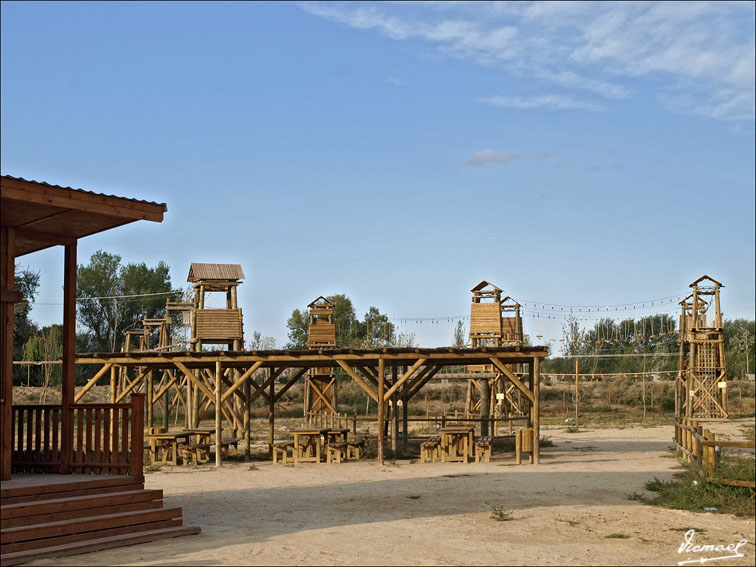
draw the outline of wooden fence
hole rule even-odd
[[[674,439],[677,451],[682,454],[684,459],[688,462],[694,462],[705,469],[708,482],[716,482],[732,486],[756,488],[756,481],[751,481],[718,478],[716,474],[717,454],[716,447],[725,447],[749,449],[756,448],[756,442],[717,440],[714,433],[703,428],[697,420],[683,417],[679,418],[675,417],[674,421],[675,431]]]
[[[132,475],[137,476],[142,474],[144,437],[144,396],[137,395],[127,404],[74,404],[68,407],[72,438],[69,444],[63,443],[63,410],[61,405],[13,405],[13,430],[12,471],[16,473],[66,473],[116,475]],[[69,446],[69,459],[64,459],[63,451]]]

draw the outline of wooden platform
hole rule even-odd
[[[183,526],[181,508],[164,508],[162,490],[144,489],[144,476],[68,475],[17,475],[11,480],[0,483],[0,562],[1,566],[18,564],[40,558],[70,555],[179,536],[199,533],[200,528]]]

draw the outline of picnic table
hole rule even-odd
[[[189,435],[190,442],[194,444],[210,444],[213,436],[216,431],[214,428],[195,428],[191,429],[184,429],[183,432]]]
[[[474,443],[474,426],[468,426],[461,425],[457,426],[449,426],[438,429],[441,436],[441,462],[468,462]]]
[[[149,440],[151,457],[152,462],[156,464],[166,464],[177,465],[179,443],[184,443],[187,441],[189,434],[185,432],[171,433],[166,432],[162,433],[149,434],[145,437]]]
[[[327,442],[343,442],[347,441],[347,436],[350,430],[349,428],[329,428],[325,435]]]
[[[330,428],[300,428],[291,430],[294,442],[293,457],[295,463],[306,462],[320,462],[322,453],[322,438],[326,436],[331,430]]]

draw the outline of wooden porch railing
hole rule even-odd
[[[133,395],[130,404],[74,404],[70,406],[69,415],[72,425],[73,438],[69,444],[71,453],[69,459],[71,472],[81,474],[130,475],[137,476],[143,474],[144,415],[144,395]],[[64,445],[62,438],[62,427],[63,411],[61,405],[13,405],[13,430],[12,473],[62,473],[62,453]]]
[[[708,482],[716,482],[728,485],[756,488],[756,482],[752,481],[738,480],[720,478],[716,477],[716,468],[717,458],[716,447],[726,447],[752,449],[756,448],[756,443],[744,441],[733,441],[717,440],[714,433],[703,428],[697,420],[684,417],[676,418],[674,420],[675,432],[674,439],[677,451],[681,453],[687,462],[694,462],[705,469]]]

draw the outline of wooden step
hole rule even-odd
[[[186,535],[196,534],[200,532],[200,527],[174,527],[146,531],[134,534],[124,534],[59,545],[37,548],[31,550],[9,553],[3,553],[0,563],[3,567],[19,564],[45,557],[56,557],[97,551],[117,547],[142,543]]]
[[[31,548],[48,547],[119,535],[134,533],[157,529],[176,527],[181,527],[183,522],[181,518],[174,518],[174,519],[138,524],[133,524],[92,532],[75,533],[51,538],[45,538],[44,540],[26,541],[16,543],[4,544],[1,549],[3,554],[22,551]]]
[[[25,541],[35,541],[36,546],[38,540],[85,532],[90,532],[130,525],[134,525],[180,518],[182,514],[181,508],[163,508],[151,510],[142,510],[81,518],[9,528],[0,530],[0,550],[7,544]]]
[[[62,492],[24,495],[2,498],[0,501],[0,505],[5,506],[5,505],[35,502],[46,500],[70,497],[128,491],[143,489],[144,487],[143,483],[130,483],[126,484],[113,486],[106,486],[94,488],[83,488],[75,490],[69,490]]]
[[[1,507],[3,521],[16,518],[38,516],[78,510],[86,510],[91,508],[114,507],[124,504],[129,504],[154,500],[162,500],[163,495],[162,490],[148,489],[137,490],[61,498],[7,505]]]
[[[59,512],[52,514],[47,514],[42,517],[30,516],[7,519],[3,517],[0,523],[2,529],[21,526],[26,526],[40,521],[51,522],[88,516],[97,516],[111,514],[116,511],[112,506],[104,506],[106,507],[89,508],[85,510],[75,510]],[[163,504],[161,499],[117,505],[117,512],[124,512],[162,508]]]
[[[61,475],[49,475],[56,480],[48,484],[41,482],[31,482],[27,485],[12,486],[13,480],[0,487],[0,502],[4,504],[19,503],[23,501],[34,501],[49,498],[59,498],[65,493],[84,490],[86,492],[95,489],[128,485],[143,485],[145,476],[121,476],[115,475],[108,477],[88,478],[83,475],[72,475],[72,479],[57,483]],[[39,478],[45,475],[34,475]]]

